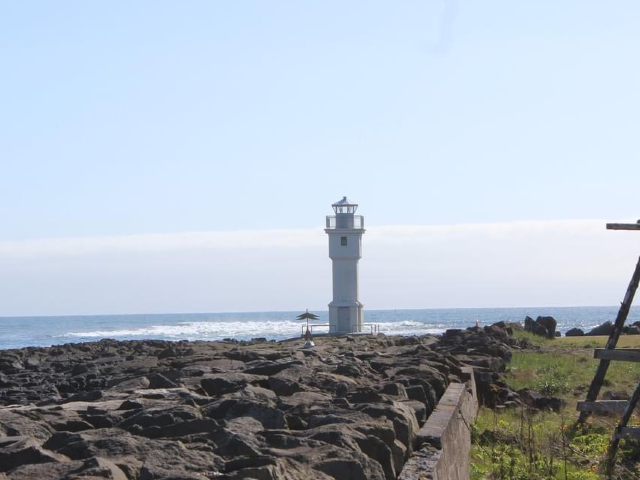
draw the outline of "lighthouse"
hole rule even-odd
[[[349,201],[345,197],[332,205],[335,215],[327,216],[325,232],[329,235],[329,256],[332,262],[333,299],[329,304],[329,313],[330,333],[348,333],[361,332],[363,324],[363,305],[359,300],[359,289],[358,266],[362,251],[362,236],[365,232],[364,225],[364,218],[359,215],[355,215],[358,205]]]

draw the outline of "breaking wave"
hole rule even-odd
[[[302,334],[305,323],[286,320],[279,321],[237,321],[215,322],[208,321],[186,322],[181,322],[171,325],[154,325],[137,328],[115,329],[111,330],[107,329],[68,332],[56,338],[83,339],[112,338],[120,339],[151,338],[177,340],[216,340],[226,338],[246,339],[263,337],[269,339],[279,339],[295,337]],[[404,321],[379,323],[379,332],[402,335],[411,334],[433,334],[442,333],[447,327],[443,324],[436,324],[409,320]],[[313,327],[313,333],[324,333],[328,331],[328,327],[318,324]],[[363,330],[368,331],[370,327],[368,323]]]
[[[95,341],[101,338],[113,338],[121,340],[144,339],[177,340],[217,340],[227,338],[243,340],[262,337],[267,339],[280,340],[299,336],[305,323],[294,320],[300,311],[275,312],[183,313],[123,315],[86,315],[51,317],[0,317],[0,350],[30,346],[46,346],[69,342]],[[376,324],[381,333],[403,335],[438,334],[450,328],[465,328],[475,325],[478,320],[483,326],[499,321],[521,321],[527,316],[550,315],[558,320],[558,329],[564,333],[569,329],[577,327],[587,331],[605,321],[614,319],[619,310],[617,306],[607,307],[547,307],[458,309],[369,310],[365,311],[365,331],[370,331],[370,324]],[[640,307],[631,308],[628,322],[640,321]],[[328,324],[328,311],[322,310],[316,312],[320,317],[316,324]],[[326,332],[328,327],[314,326],[314,333]]]
[[[93,338],[120,338],[124,337],[137,338],[160,337],[164,338],[193,340],[198,339],[210,339],[258,337],[273,337],[294,336],[300,333],[302,324],[290,321],[267,321],[261,322],[251,321],[249,322],[181,322],[175,325],[156,325],[145,327],[129,329],[105,330],[100,330],[81,332],[68,332],[63,336],[68,337]]]

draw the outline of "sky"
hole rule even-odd
[[[359,203],[366,218],[365,255],[361,263],[361,298],[367,308],[413,308],[487,306],[615,305],[621,300],[640,246],[638,232],[605,232],[606,220],[638,220],[640,64],[636,59],[640,41],[640,5],[635,0],[514,2],[505,0],[339,1],[72,1],[0,0],[0,315],[285,310],[326,307],[331,290],[325,235],[321,228],[333,202],[345,195]]]

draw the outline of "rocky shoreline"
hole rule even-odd
[[[50,347],[0,351],[0,480],[39,479],[109,478],[116,480],[172,479],[176,480],[233,479],[323,480],[338,479],[395,480],[416,445],[416,436],[450,383],[465,383],[464,366],[473,366],[479,401],[490,406],[511,402],[517,397],[499,379],[517,342],[508,335],[509,325],[498,324],[488,327],[449,331],[441,337],[428,336],[416,337],[356,336],[318,338],[314,349],[302,349],[302,341],[270,342],[258,339],[250,342],[103,341]]]

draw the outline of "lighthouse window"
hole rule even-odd
[[[341,237],[341,246],[347,246],[347,237]]]

